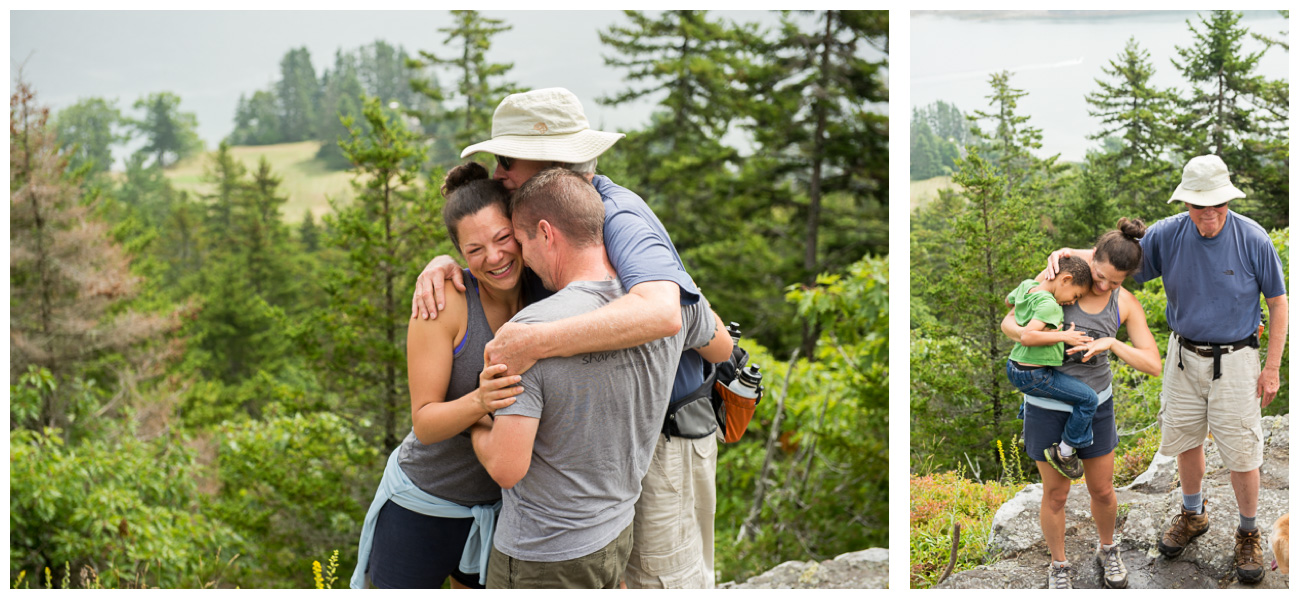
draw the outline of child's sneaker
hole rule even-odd
[[[1059,443],[1054,443],[1043,452],[1050,465],[1068,479],[1072,480],[1076,480],[1083,476],[1083,466],[1076,453],[1072,454],[1067,458],[1060,456]]]

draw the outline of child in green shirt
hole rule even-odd
[[[1025,280],[1006,297],[1007,307],[1014,307],[1016,323],[1024,328],[1020,342],[1016,343],[1007,362],[1007,378],[1021,393],[1068,403],[1072,408],[1060,443],[1047,448],[1044,453],[1050,465],[1069,479],[1078,479],[1083,473],[1081,462],[1074,453],[1074,449],[1090,446],[1093,440],[1092,420],[1098,405],[1098,395],[1087,384],[1055,369],[1063,363],[1065,341],[1072,346],[1090,341],[1085,332],[1073,329],[1062,330],[1064,316],[1061,306],[1072,304],[1088,292],[1092,285],[1091,268],[1085,261],[1076,257],[1068,257],[1060,261],[1060,273],[1055,279],[1040,283],[1034,280]]]

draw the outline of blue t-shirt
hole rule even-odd
[[[1280,259],[1264,229],[1254,221],[1228,210],[1223,229],[1213,238],[1202,238],[1187,212],[1160,220],[1149,228],[1140,242],[1143,250],[1142,266],[1133,276],[1139,284],[1162,276],[1167,298],[1166,318],[1171,329],[1187,339],[1211,343],[1229,343],[1244,339],[1256,331],[1260,323],[1259,297],[1272,298],[1286,294],[1286,289]]]
[[[682,305],[693,305],[700,299],[699,290],[685,269],[666,229],[644,200],[629,190],[613,183],[608,177],[597,175],[591,181],[601,196],[605,206],[604,239],[607,254],[626,291],[644,281],[672,281],[680,287]],[[704,360],[695,350],[686,350],[681,355],[670,399],[675,401],[698,389],[704,383]]]

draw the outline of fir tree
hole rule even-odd
[[[131,122],[132,128],[146,139],[146,145],[137,152],[154,158],[153,164],[164,168],[170,166],[180,159],[190,156],[202,150],[203,144],[197,133],[198,122],[195,113],[180,112],[181,97],[169,92],[160,92],[145,96],[136,101],[133,106],[137,110],[143,110],[145,114],[143,119]]]
[[[107,173],[113,165],[112,148],[129,140],[129,136],[122,129],[126,123],[115,101],[109,101],[102,98],[93,97],[84,99],[58,112],[55,123],[60,149],[68,155],[71,169],[75,170],[86,168],[93,173]]]
[[[280,60],[281,78],[276,85],[276,94],[281,112],[280,123],[282,135],[281,140],[285,142],[293,142],[317,138],[317,111],[320,100],[320,86],[306,46],[291,50]]]
[[[491,118],[496,107],[505,96],[518,90],[515,85],[507,81],[501,81],[513,67],[513,63],[489,63],[486,58],[493,36],[513,28],[501,20],[484,17],[474,10],[453,10],[452,14],[455,25],[437,29],[446,35],[442,44],[447,47],[460,47],[459,57],[441,58],[431,52],[419,50],[420,58],[408,61],[408,68],[423,69],[433,66],[445,66],[457,73],[456,95],[450,96],[431,79],[413,78],[410,83],[413,89],[436,103],[456,99],[462,106],[450,110],[444,115],[424,115],[425,120],[445,119],[453,124],[456,142],[461,148],[490,136]]]

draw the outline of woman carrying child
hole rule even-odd
[[[1115,229],[1098,238],[1090,263],[1093,286],[1073,305],[1065,306],[1063,320],[1086,332],[1092,341],[1067,349],[1064,363],[1055,369],[1087,384],[1100,398],[1092,420],[1093,444],[1077,450],[1091,500],[1092,515],[1098,529],[1099,545],[1095,558],[1100,564],[1106,588],[1126,588],[1127,572],[1113,537],[1118,505],[1113,485],[1114,449],[1118,445],[1111,386],[1110,352],[1137,370],[1157,377],[1161,372],[1161,361],[1156,342],[1148,327],[1142,307],[1133,294],[1121,287],[1122,281],[1140,267],[1142,252],[1139,242],[1147,227],[1139,220],[1121,219]],[[1035,459],[1044,486],[1039,522],[1052,557],[1048,580],[1048,589],[1070,588],[1072,568],[1065,555],[1065,506],[1072,482],[1045,461],[1044,451],[1061,440],[1072,409],[1068,404],[1026,395],[1024,410],[1024,436],[1027,454]],[[1002,331],[1018,343],[1025,328],[1017,324],[1013,310],[1002,321]],[[1126,328],[1130,343],[1119,342],[1115,337],[1121,325]],[[1038,279],[1046,281],[1046,270]]]

